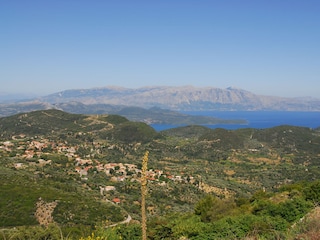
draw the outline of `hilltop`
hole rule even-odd
[[[36,135],[55,137],[66,137],[71,136],[71,138],[77,135],[90,135],[92,139],[95,138],[101,139],[106,138],[110,138],[127,142],[136,141],[140,142],[149,141],[157,134],[155,130],[146,124],[139,122],[131,122],[125,118],[118,115],[94,115],[70,114],[59,110],[51,109],[52,110],[35,111],[27,113],[23,113],[7,117],[0,118],[0,123],[1,133],[0,138],[9,138],[15,135],[38,136]]]
[[[88,105],[78,102],[61,103],[55,104],[43,103],[38,101],[30,102],[7,104],[3,104],[0,111],[0,115],[7,116],[13,115],[19,113],[26,113],[38,110],[62,110],[69,113],[86,114],[97,114],[99,115],[104,114],[121,115],[132,121],[144,122],[148,124],[162,124],[179,125],[202,124],[246,124],[246,120],[228,119],[223,119],[205,116],[196,116],[185,114],[175,111],[163,109],[156,107],[148,109],[140,107],[134,107],[103,104],[92,104]]]

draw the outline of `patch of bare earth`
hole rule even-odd
[[[54,222],[52,214],[54,210],[58,203],[59,202],[54,201],[54,202],[47,203],[43,200],[40,197],[38,201],[36,204],[36,209],[35,216],[40,225],[47,226],[51,223],[53,223]]]
[[[259,157],[253,158],[255,157],[251,157],[249,158],[248,159],[248,160],[254,163],[260,163],[273,164],[277,165],[280,164],[280,160],[278,159],[272,159],[264,157]]]
[[[213,186],[211,186],[207,184],[202,182],[203,183],[200,183],[199,189],[205,192],[206,193],[212,193],[212,192],[220,196],[224,196],[226,198],[230,198],[235,195],[235,193],[226,189],[226,188],[224,189]]]

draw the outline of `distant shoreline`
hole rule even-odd
[[[260,129],[269,128],[281,125],[291,125],[295,126],[312,128],[316,128],[320,127],[320,112],[316,112],[286,111],[183,111],[182,113],[186,114],[207,116],[230,120],[237,119],[242,119],[247,121],[247,124],[219,124],[201,125],[211,128],[223,128],[231,130],[243,128],[256,128]],[[157,131],[160,131],[185,125],[154,124],[153,124],[150,125]]]

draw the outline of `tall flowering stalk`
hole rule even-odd
[[[147,178],[146,173],[147,169],[148,157],[149,153],[147,150],[143,158],[142,163],[141,182],[141,214],[142,218],[141,220],[142,234],[142,238],[143,240],[147,240],[147,236],[146,232],[147,228],[146,219],[146,203],[147,185]]]

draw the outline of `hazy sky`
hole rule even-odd
[[[134,88],[143,86],[166,85],[171,86],[192,85],[198,87],[208,86],[222,88],[231,86],[241,88],[257,94],[284,96],[307,96],[320,97],[320,0],[144,0],[20,0],[0,1],[0,92],[15,93],[35,93],[43,95],[69,89],[101,87],[112,85]]]

